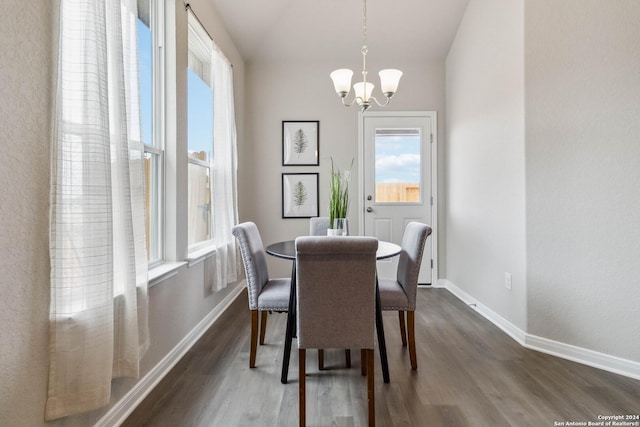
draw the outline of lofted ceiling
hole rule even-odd
[[[246,62],[317,62],[352,61],[359,58],[362,44],[363,20],[363,0],[210,0],[221,15],[228,31]],[[430,61],[445,59],[469,0],[367,0],[367,34],[369,50],[368,60],[383,62],[398,60]]]

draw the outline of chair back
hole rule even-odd
[[[417,222],[410,222],[405,229],[401,245],[402,250],[399,257],[397,272],[397,280],[402,287],[407,295],[409,306],[415,308],[418,279],[421,264],[426,240],[432,231],[428,225]]]
[[[311,217],[309,224],[310,228],[309,229],[309,236],[327,236],[327,230],[329,227],[329,217]]]
[[[296,238],[297,301],[298,348],[350,348],[373,349],[375,340],[375,300],[377,239],[370,237],[324,237],[305,236]]]
[[[259,231],[255,223],[251,222],[244,222],[233,227],[232,232],[239,242],[241,253],[246,275],[249,301],[249,307],[252,311],[258,309],[258,297],[261,292],[264,285],[269,281],[269,277],[266,259],[266,254]]]

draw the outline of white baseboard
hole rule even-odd
[[[525,347],[531,349],[600,369],[635,379],[640,380],[640,363],[587,349],[556,341],[551,340],[533,335],[527,334]]]
[[[524,345],[526,333],[481,303],[451,282],[447,280],[440,279],[439,282],[442,282],[440,287],[444,287],[455,296],[469,306],[479,312],[484,317],[510,336],[521,345]]]
[[[96,423],[95,427],[113,427],[121,425],[132,412],[153,389],[179,361],[198,340],[216,321],[241,293],[245,287],[244,279],[204,318],[156,365],[142,378]]]
[[[481,303],[451,282],[445,279],[439,279],[436,287],[445,288],[455,296],[495,325],[521,345],[527,348],[586,365],[628,377],[640,380],[640,363],[568,344],[551,340],[526,333]]]

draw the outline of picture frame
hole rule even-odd
[[[308,120],[306,121],[282,121],[282,166],[319,166],[319,120]]]
[[[319,216],[319,186],[318,173],[282,173],[282,218],[310,218]]]

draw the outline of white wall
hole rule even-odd
[[[529,333],[550,339],[640,362],[640,323],[637,318],[640,295],[640,40],[638,33],[640,18],[640,2],[633,0],[600,1],[596,0],[538,0],[526,2],[525,10],[526,70],[527,248]]]
[[[320,215],[328,215],[329,175],[332,155],[340,168],[347,168],[352,158],[356,159],[353,171],[357,176],[358,136],[358,113],[355,107],[346,108],[342,106],[329,77],[329,73],[337,68],[350,68],[354,70],[354,79],[358,75],[361,66],[356,55],[352,64],[338,63],[256,63],[247,65],[247,145],[252,154],[251,161],[240,163],[239,176],[252,183],[241,190],[250,195],[251,201],[240,212],[240,221],[255,221],[261,232],[265,245],[281,240],[292,239],[300,235],[308,234],[308,219],[282,219],[281,200],[281,174],[295,172],[320,172]],[[441,119],[439,134],[443,136],[444,86],[444,63],[415,63],[407,62],[392,64],[404,72],[398,91],[387,110],[437,110]],[[281,167],[282,155],[281,124],[283,120],[320,120],[320,167]],[[357,212],[362,207],[357,195],[358,183],[356,176],[351,185],[352,202],[349,211],[350,228],[357,230],[359,226]],[[270,276],[290,276],[290,262],[269,258]],[[381,68],[374,61],[367,64],[372,74]]]
[[[524,86],[523,0],[472,0],[468,6],[446,61],[446,202],[446,278],[456,286],[502,317],[522,330],[526,330],[527,319],[526,304],[525,233]],[[505,272],[512,273],[512,292],[505,288]]]
[[[52,42],[51,2],[25,2],[17,0],[3,0],[0,27],[0,142],[3,152],[0,161],[0,345],[0,423],[4,426],[92,426],[109,408],[48,423],[43,422],[48,380],[49,257],[48,248],[49,157]],[[152,345],[141,362],[141,376],[147,374],[232,290],[232,286],[214,294],[211,290],[211,262],[206,261],[190,267],[183,266],[175,276],[152,287],[149,292],[149,320]],[[186,153],[186,28],[187,16],[182,1],[167,0],[169,12],[175,8],[176,40],[167,45],[178,49],[178,66],[173,73],[180,81],[169,81],[169,98],[179,106],[167,116],[170,129],[167,145]],[[240,156],[247,151],[244,141],[244,64],[217,15],[207,0],[191,0],[191,4],[207,29],[234,65],[234,84]],[[111,406],[131,388],[137,381],[120,379],[113,382]],[[168,186],[184,185],[185,173],[180,172],[173,176]],[[173,206],[175,218],[186,218],[186,202],[180,206]],[[169,255],[181,259],[185,250],[184,246]],[[185,240],[175,235],[170,239],[185,246]],[[179,234],[178,227],[172,227],[170,233]]]
[[[640,43],[636,29],[640,16],[640,3],[631,0],[601,1],[595,0],[537,1],[471,0],[447,60],[447,183],[447,279],[527,335],[534,342],[558,343],[568,355],[576,347],[606,354],[611,365],[618,358],[640,362],[640,323],[636,320],[640,291],[640,230],[637,213],[640,209],[640,143],[640,80]],[[513,292],[504,291],[503,271],[513,272]]]

